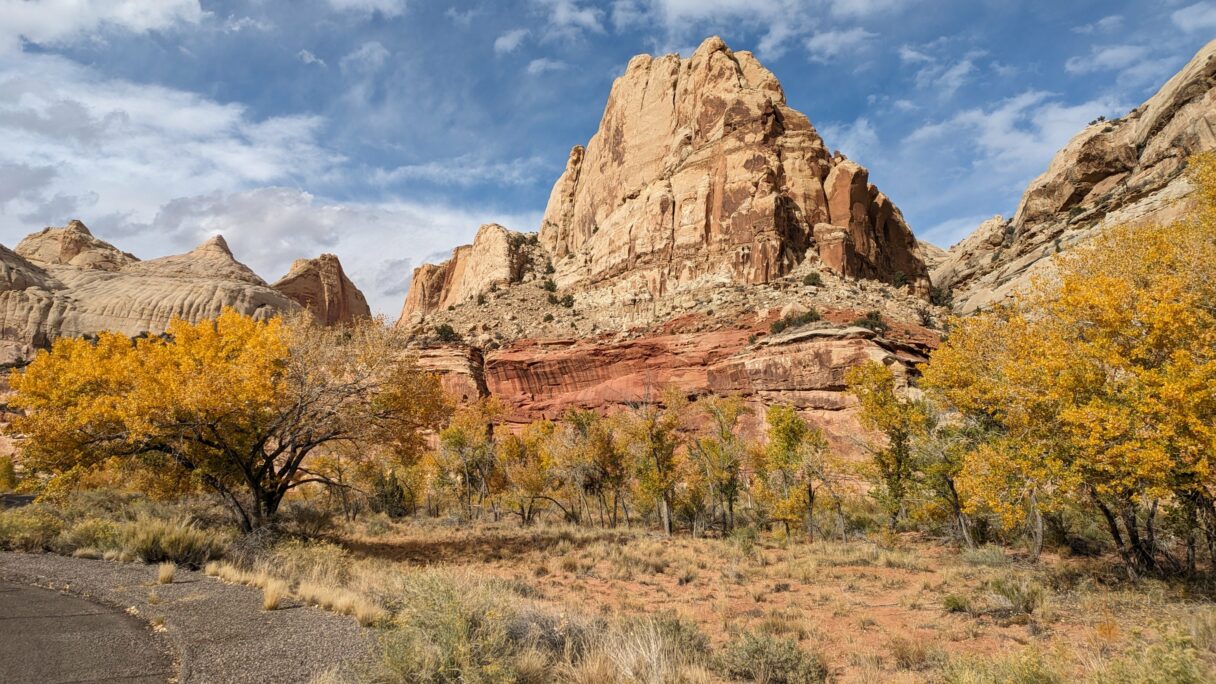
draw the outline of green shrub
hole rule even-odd
[[[947,612],[958,613],[963,613],[970,612],[971,606],[967,598],[958,595],[950,594],[943,598],[943,607]]]
[[[125,554],[147,563],[171,562],[193,568],[200,568],[209,560],[223,557],[227,540],[216,532],[199,528],[183,521],[160,520],[147,517],[140,518],[121,527],[122,549]]]
[[[436,326],[435,331],[436,336],[441,342],[450,343],[456,343],[462,341],[462,336],[449,324],[444,323]]]
[[[770,332],[776,334],[788,329],[796,328],[807,324],[821,320],[821,315],[817,310],[812,309],[804,313],[798,314],[792,314],[773,322],[770,327]]]
[[[851,325],[869,329],[881,334],[889,331],[889,327],[878,310],[872,310],[867,312],[864,316],[854,320]]]
[[[547,292],[551,293],[556,292],[557,287],[555,282],[550,278],[546,278],[542,283],[542,288]]]
[[[774,638],[749,632],[728,644],[718,656],[717,667],[721,674],[735,680],[766,682],[773,684],[814,684],[827,681],[828,670],[822,656],[801,650],[794,641]]]
[[[822,275],[818,272],[813,272],[806,275],[802,280],[802,284],[805,286],[822,286],[823,282]]]
[[[62,522],[48,511],[32,506],[25,508],[0,512],[0,547],[12,550],[31,551],[50,550],[63,528]]]
[[[563,307],[570,308],[574,307],[574,298],[572,294],[567,294],[560,298],[560,303]]]

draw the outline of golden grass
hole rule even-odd
[[[288,584],[282,580],[270,579],[263,586],[263,596],[262,609],[268,611],[277,610],[288,592]]]
[[[164,562],[158,565],[157,574],[157,580],[159,584],[170,584],[175,580],[176,564],[172,562]]]

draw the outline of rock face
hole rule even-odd
[[[1192,189],[1183,173],[1188,155],[1216,149],[1216,40],[1206,46],[1150,99],[1119,120],[1092,122],[1055,156],[1045,173],[1029,184],[1012,219],[995,218],[985,222],[972,235],[950,249],[946,258],[933,269],[933,284],[953,289],[956,308],[964,314],[994,304],[1026,285],[1034,274],[1050,268],[1049,256],[1083,242],[1111,226],[1135,222],[1167,222],[1180,214]]]
[[[789,273],[810,255],[842,275],[910,284],[914,291],[927,295],[930,284],[913,236],[896,206],[869,182],[867,170],[840,156],[832,156],[806,116],[788,107],[777,79],[748,52],[733,52],[717,37],[706,40],[687,61],[676,55],[635,57],[613,86],[598,130],[585,147],[575,147],[552,191],[539,232],[539,242],[558,290],[575,292],[581,301],[594,306],[630,306],[656,301],[680,292],[767,283]],[[498,226],[483,227],[472,246],[457,248],[449,262],[417,268],[400,320],[409,321],[465,300],[497,283],[516,282],[520,273],[510,233]]]
[[[635,338],[566,340],[524,340],[481,356],[463,346],[422,351],[419,364],[440,374],[446,387],[467,388],[485,386],[478,395],[464,388],[465,396],[495,395],[514,410],[509,420],[522,424],[542,417],[555,418],[571,406],[607,412],[660,396],[662,389],[671,384],[692,396],[711,393],[743,395],[756,409],[778,402],[792,405],[814,420],[840,449],[851,453],[857,449],[850,439],[857,431],[855,402],[847,393],[843,375],[853,366],[871,360],[892,365],[901,384],[907,380],[912,364],[923,362],[938,339],[934,333],[917,329],[890,340],[865,329],[829,322],[751,341],[763,333],[765,318],[754,325],[706,333],[656,333]]]
[[[142,261],[91,235],[82,222],[73,221],[63,228],[47,228],[23,239],[14,252],[0,245],[0,363],[14,363],[27,358],[57,337],[87,335],[111,330],[130,336],[163,331],[173,317],[193,321],[216,316],[227,307],[259,319],[300,310],[300,305],[287,295],[271,287],[247,267],[235,259],[223,238],[217,235],[186,254]],[[351,303],[334,300],[336,307],[327,303],[326,312],[350,310],[360,301],[365,312],[367,303],[343,275],[334,258],[333,269],[321,268],[327,259],[316,260],[319,284],[328,282],[324,273],[341,275],[336,281]],[[332,289],[314,291],[328,296]]]
[[[313,259],[299,259],[294,262],[288,273],[270,286],[294,301],[315,316],[318,322],[324,325],[346,324],[360,318],[370,318],[371,311],[365,297],[346,275],[337,256],[327,253]]]
[[[401,320],[409,320],[413,314],[425,315],[474,298],[494,286],[519,282],[529,261],[525,245],[527,238],[523,234],[511,231],[498,224],[488,224],[480,227],[472,245],[459,246],[454,250],[451,258],[439,265],[425,264],[415,270],[401,316]]]

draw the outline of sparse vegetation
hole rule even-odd
[[[885,334],[890,328],[879,311],[872,310],[867,312],[863,316],[852,321],[851,325],[869,329],[880,334]]]
[[[805,312],[790,315],[773,322],[770,327],[770,333],[775,334],[788,330],[821,320],[821,316],[818,311],[813,308]]]
[[[823,285],[822,275],[816,271],[806,274],[801,281],[804,286],[810,286],[819,287]]]

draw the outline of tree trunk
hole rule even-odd
[[[1030,520],[1030,529],[1032,544],[1031,552],[1033,560],[1037,561],[1041,554],[1043,543],[1043,519],[1037,503],[1037,492],[1033,489],[1029,496]]]

